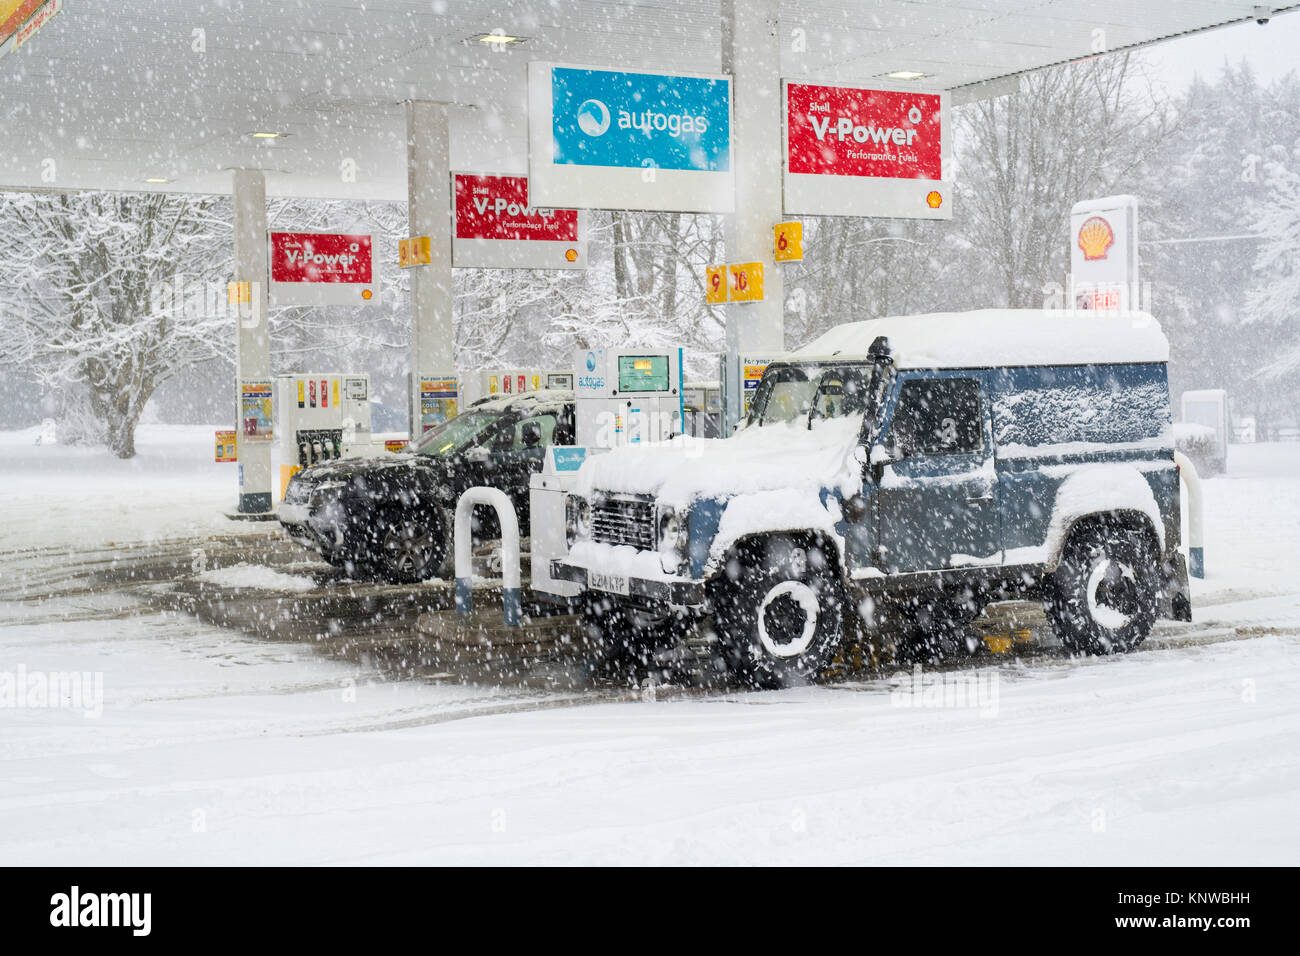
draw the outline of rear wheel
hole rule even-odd
[[[781,537],[750,543],[738,549],[730,559],[723,575],[712,586],[714,621],[728,669],[743,680],[760,686],[779,687],[807,681],[829,664],[841,640],[844,593],[833,558],[824,545]]]
[[[1049,581],[1044,608],[1057,636],[1068,649],[1091,654],[1106,654],[1129,651],[1139,645],[1149,633],[1158,615],[1160,596],[1160,577],[1155,550],[1148,536],[1116,521],[1094,522],[1070,536],[1058,567]]]
[[[383,513],[373,530],[370,551],[370,562],[379,576],[391,583],[416,583],[438,575],[448,552],[448,542],[443,523],[438,511],[422,509],[408,512],[393,510]]]

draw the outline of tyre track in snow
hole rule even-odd
[[[359,666],[352,678],[361,687],[406,679],[434,683],[466,679],[464,674],[448,674],[442,665],[420,661],[417,637],[394,632],[414,619],[410,613],[390,622],[382,612],[388,600],[406,600],[412,589],[342,581],[339,573],[272,532],[262,529],[245,534],[203,539],[179,539],[78,552],[65,548],[29,549],[0,554],[0,627],[44,626],[129,618],[155,618],[160,622],[200,621],[168,598],[160,602],[158,589],[194,573],[194,550],[202,549],[205,568],[252,562],[309,574],[347,599],[363,596],[378,601],[381,610],[347,621],[346,634],[330,634],[330,627],[295,620],[276,641],[352,660]],[[586,686],[574,686],[574,673],[559,674],[552,689],[510,685],[513,674],[486,671],[479,676],[496,681],[494,692],[423,706],[404,706],[386,713],[322,724],[316,719],[295,727],[277,725],[273,732],[295,736],[315,736],[403,729],[479,717],[597,704],[682,699],[715,699],[758,704],[766,697],[734,686],[666,684],[649,688],[585,680]],[[1267,636],[1300,637],[1300,628],[1266,621],[1240,623],[1221,619],[1223,609],[1247,607],[1278,598],[1270,594],[1239,601],[1233,596],[1204,608],[1214,618],[1191,624],[1162,623],[1129,658]],[[1052,678],[1065,675],[1082,665],[1105,665],[1106,659],[1074,657],[1060,647],[1039,643],[1018,647],[1011,657],[982,652],[968,659],[925,666],[926,671],[955,672],[991,667],[1008,680]],[[309,694],[338,690],[338,681],[311,679],[246,684],[129,697],[131,703],[172,703],[208,699]],[[893,675],[912,666],[902,662],[881,662],[873,672],[858,672],[820,683],[829,690],[888,694]],[[201,638],[191,649],[207,657],[228,659],[231,666],[265,663],[238,653],[268,646],[265,634],[252,636],[232,628],[248,645],[233,650],[227,643],[204,648],[205,624],[190,633],[170,631],[169,639]],[[1029,626],[1040,634],[1045,626],[1039,609],[1022,605],[1005,612],[996,626]],[[5,613],[5,605],[42,608],[43,614]],[[91,595],[103,605],[88,607],[74,602]],[[274,602],[292,596],[269,596]]]

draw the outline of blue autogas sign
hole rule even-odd
[[[551,72],[553,164],[721,172],[730,170],[730,121],[729,82],[701,77],[555,67]]]
[[[579,448],[555,446],[551,446],[554,466],[556,472],[568,472],[578,470],[586,458],[586,448]]]

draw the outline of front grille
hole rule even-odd
[[[642,550],[651,550],[655,547],[654,534],[654,506],[652,502],[628,499],[605,499],[594,504],[591,513],[592,537],[595,542],[617,545],[626,545]]]

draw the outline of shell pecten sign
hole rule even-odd
[[[1077,243],[1082,252],[1086,261],[1093,261],[1106,258],[1108,251],[1115,241],[1114,230],[1106,219],[1100,216],[1092,216],[1084,221],[1078,230]]]

